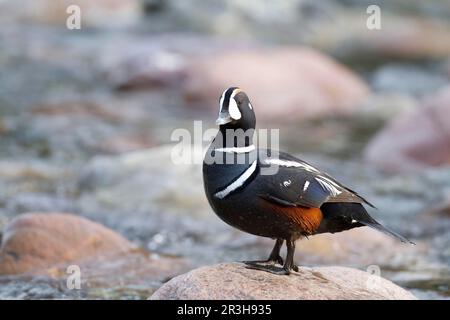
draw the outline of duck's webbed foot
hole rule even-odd
[[[277,264],[283,265],[284,263],[283,259],[280,255],[280,251],[284,241],[283,239],[277,239],[274,247],[268,259],[266,260],[247,261],[243,261],[244,264],[251,266],[269,266]]]
[[[284,262],[282,257],[278,255],[279,256],[273,257],[269,257],[269,259],[265,260],[246,261],[243,261],[244,264],[249,265],[257,265],[268,266],[272,266],[276,264],[283,265]]]
[[[284,240],[278,239],[272,252],[268,260],[264,261],[248,261],[243,263],[246,263],[246,268],[251,269],[264,271],[279,275],[289,275],[293,271],[298,272],[299,270],[298,266],[293,263],[294,254],[295,250],[295,240],[287,240],[287,253],[286,260],[283,264],[283,260],[279,254],[281,246]],[[276,266],[276,262],[281,264],[284,266],[280,267]]]
[[[248,265],[247,263],[246,268],[256,270],[263,271],[278,275],[288,275],[290,274],[290,270],[283,268],[285,267],[280,267],[273,265],[250,264],[249,263]]]

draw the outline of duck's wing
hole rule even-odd
[[[362,226],[369,226],[405,242],[414,243],[379,223],[371,217],[362,205],[363,203],[374,206],[355,192],[343,185],[327,174],[299,159],[281,152],[277,157],[271,157],[259,156],[260,172],[259,179],[262,179],[260,197],[285,208],[278,208],[278,212],[295,217],[295,221],[299,221],[306,226],[313,225],[314,219],[321,222],[312,230],[304,229],[310,234],[329,232],[334,233]],[[299,207],[304,207],[308,210],[318,210],[320,211],[307,214],[303,211],[298,211]],[[278,165],[278,168],[268,170],[263,168],[272,165]]]
[[[357,193],[337,181],[332,177],[304,161],[288,154],[279,152],[275,155],[264,151],[259,154],[260,178],[264,181],[262,190],[259,196],[284,206],[299,206],[320,208],[325,202],[336,202],[365,203],[373,207],[374,206]]]

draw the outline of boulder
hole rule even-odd
[[[0,274],[14,274],[34,271],[56,265],[61,263],[80,262],[94,257],[98,258],[115,254],[123,253],[131,250],[136,247],[120,235],[102,225],[74,215],[61,213],[31,213],[21,215],[13,220],[5,227],[0,252]]]
[[[390,172],[415,172],[431,166],[442,166],[450,164],[450,117],[448,117],[450,110],[450,87],[446,87],[432,96],[426,99],[419,108],[403,113],[395,118],[370,141],[365,151],[365,159],[370,163],[381,169]]]
[[[118,299],[122,298],[133,299],[147,297],[163,284],[166,280],[191,269],[190,265],[186,260],[173,256],[166,256],[152,253],[133,244],[115,232],[97,223],[71,214],[59,213],[27,213],[16,218],[6,225],[0,250],[0,282],[11,287],[10,297],[29,297],[36,293],[42,297],[41,287],[35,293],[16,291],[19,283],[41,283],[50,288],[57,288],[69,297],[102,298]],[[78,270],[80,278],[80,287],[76,294],[68,288],[69,277]],[[58,294],[53,293],[46,297],[61,298]]]
[[[175,278],[166,283],[151,296],[151,300],[174,299],[185,299],[189,300],[208,299],[253,299],[288,300],[334,299],[400,299],[404,300],[415,299],[412,294],[391,282],[376,275],[354,269],[342,267],[316,267],[312,268],[300,267],[299,272],[294,272],[288,276],[281,276],[266,272],[247,269],[242,263],[224,263],[216,265],[198,268]]]
[[[369,90],[365,83],[346,67],[338,63],[331,58],[314,50],[302,47],[282,47],[278,49],[248,49],[220,52],[204,57],[193,59],[187,63],[186,79],[183,85],[184,95],[187,101],[192,104],[206,106],[212,110],[217,112],[218,104],[218,99],[223,90],[231,86],[239,86],[248,94],[257,111],[257,119],[272,119],[295,120],[316,117],[350,113],[358,107],[368,94]]]

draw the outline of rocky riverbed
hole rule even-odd
[[[145,13],[133,0],[123,0],[115,13],[113,9],[107,14],[117,18],[115,27],[89,15],[82,30],[67,30],[57,14],[48,14],[53,1],[42,1],[39,11],[15,10],[5,2],[0,2],[0,191],[0,224],[2,243],[0,254],[0,299],[56,298],[99,298],[146,299],[171,278],[196,268],[217,263],[265,258],[273,243],[235,230],[222,223],[210,209],[203,193],[200,164],[174,165],[171,160],[173,129],[186,128],[193,132],[194,120],[203,120],[203,129],[214,128],[218,97],[223,88],[235,83],[245,88],[254,99],[259,128],[280,128],[281,148],[308,160],[366,196],[379,208],[370,213],[415,242],[416,246],[402,244],[365,228],[334,235],[322,235],[298,242],[297,263],[306,267],[340,265],[378,273],[421,298],[448,299],[450,278],[450,124],[446,116],[450,110],[450,47],[450,7],[444,2],[432,2],[428,11],[413,0],[407,13],[397,0],[387,8],[385,32],[369,36],[359,25],[364,6],[348,1],[287,1],[286,7],[251,10],[254,5],[231,1],[225,11],[209,5],[199,6],[197,1],[147,1]],[[81,290],[67,287],[67,265],[78,265],[81,269]],[[242,63],[242,72],[226,72]]]

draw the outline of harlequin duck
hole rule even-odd
[[[219,116],[216,122],[220,129],[206,153],[203,164],[203,177],[205,190],[209,203],[217,215],[226,223],[242,231],[256,235],[276,239],[275,245],[268,259],[263,261],[246,261],[247,267],[267,271],[278,274],[290,274],[291,270],[298,271],[298,267],[293,262],[296,239],[322,233],[334,233],[359,227],[368,226],[406,242],[411,241],[383,226],[370,216],[362,204],[375,207],[356,192],[343,185],[332,177],[304,161],[288,154],[268,149],[259,149],[254,146],[252,140],[256,122],[254,110],[247,95],[237,87],[231,87],[224,91],[220,99],[220,107]],[[280,249],[286,240],[287,254],[284,263],[280,255]],[[276,267],[276,262],[284,267]]]

